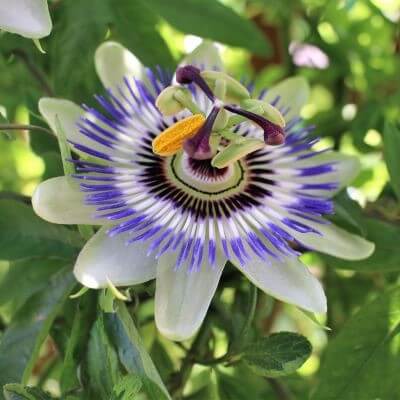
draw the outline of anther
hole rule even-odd
[[[266,144],[271,145],[278,145],[283,144],[285,140],[285,136],[284,131],[282,127],[270,121],[255,113],[230,105],[225,105],[224,108],[232,113],[240,115],[245,117],[251,121],[258,125],[263,129],[264,133],[264,140]]]

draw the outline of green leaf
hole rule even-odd
[[[153,361],[157,367],[161,377],[165,382],[174,371],[174,366],[173,362],[165,348],[161,342],[157,339],[155,339],[151,347],[150,351],[150,355]]]
[[[370,218],[365,218],[359,221],[360,225],[366,233],[365,238],[375,243],[375,251],[369,258],[358,261],[349,261],[325,255],[321,255],[324,260],[331,266],[335,268],[340,268],[359,271],[391,271],[400,269],[400,256],[399,247],[400,227],[393,224]]]
[[[94,54],[98,45],[106,38],[108,26],[112,18],[112,10],[108,1],[100,0],[86,0],[84,1],[64,1],[59,3],[58,8],[59,15],[58,22],[54,27],[54,31],[50,38],[49,56],[51,56],[53,77],[55,84],[55,91],[58,96],[68,97],[78,102],[87,101],[88,97],[102,89],[94,71]]]
[[[0,306],[7,305],[7,310],[13,313],[24,304],[27,299],[35,293],[43,289],[48,285],[48,281],[51,276],[65,266],[65,262],[55,259],[40,259],[29,259],[21,260],[10,263],[7,273],[0,279]]]
[[[77,232],[71,230],[63,226],[49,223],[39,218],[34,212],[31,207],[20,202],[8,200],[0,200],[0,259],[12,260],[16,260],[24,258],[55,256],[61,258],[70,258],[74,256],[82,244],[81,239]]]
[[[307,359],[311,355],[312,349],[310,342],[303,336],[292,332],[278,332],[270,335],[246,346],[242,358],[255,372],[265,376],[274,377],[285,375],[295,372]]]
[[[35,294],[28,301],[17,313],[11,323],[5,331],[2,337],[0,345],[0,386],[12,382],[19,382],[26,383],[31,374],[34,363],[39,353],[40,348],[47,335],[54,320],[75,284],[75,281],[71,272],[71,267],[69,266],[61,270],[51,278],[46,289]]]
[[[366,231],[362,225],[363,215],[363,211],[359,204],[349,198],[349,197],[344,190],[334,197],[334,206],[335,214],[330,218],[334,223],[339,225],[343,228],[358,235],[365,237],[366,235]]]
[[[363,307],[345,326],[341,332],[329,343],[320,371],[320,382],[312,398],[314,400],[355,400],[378,399],[397,399],[400,392],[399,368],[400,358],[400,288],[397,287],[387,291],[373,301]]]
[[[142,385],[141,378],[134,374],[130,374],[121,378],[117,384],[113,387],[113,393],[116,398],[115,400],[127,400],[134,399],[136,395],[140,392]]]
[[[113,0],[112,6],[115,19],[112,31],[116,39],[132,51],[142,62],[145,66],[152,67],[159,65],[172,68],[175,64],[171,54],[164,40],[156,29],[157,19],[154,15],[152,8],[148,6],[148,0],[139,0],[131,1]]]
[[[41,157],[45,165],[45,169],[44,174],[42,177],[43,182],[44,181],[51,178],[56,177],[63,175],[63,169],[61,157],[59,153],[54,151],[49,151],[41,155]]]
[[[76,312],[66,349],[64,361],[60,381],[61,391],[65,393],[81,387],[78,377],[78,368],[85,357],[87,344],[91,327],[94,321],[96,313],[96,303],[97,297],[95,291],[89,291],[88,293],[76,300]]]
[[[400,150],[400,129],[394,125],[387,122],[384,129],[384,155],[391,181],[392,186],[396,194],[398,199],[400,200],[400,156],[399,158]]]
[[[219,392],[219,382],[217,382],[216,374],[211,370],[208,375],[207,383],[200,388],[200,389],[195,391],[184,399],[191,400],[205,400],[203,399],[212,400],[225,400],[225,397],[220,397]],[[192,378],[190,382],[192,385]],[[249,397],[246,398],[249,399]]]
[[[228,375],[217,370],[217,384],[218,388],[219,398],[225,400],[249,400],[249,389],[243,382],[239,380],[235,377]]]
[[[105,331],[103,315],[101,312],[92,328],[89,344],[88,355],[88,361],[89,383],[96,397],[100,399],[109,400],[112,395],[114,386],[119,382],[121,375],[119,368],[117,355],[109,340]]]
[[[133,373],[139,375],[143,382],[144,389],[151,400],[171,399],[152,360],[147,352],[131,317],[124,303],[117,302],[118,309],[116,313],[108,313],[104,314],[105,322],[106,327],[112,342],[117,350],[120,361],[125,368],[129,373]]]
[[[32,387],[24,386],[20,384],[6,384],[3,390],[5,399],[8,400],[53,400],[53,398],[47,393],[38,388]]]
[[[252,22],[235,13],[231,8],[227,7],[215,0],[186,0],[183,5],[181,0],[147,0],[146,4],[176,28],[186,33],[190,33],[196,35],[225,43],[232,46],[236,46],[245,48],[261,55],[267,55],[269,50],[265,37],[261,33]]]

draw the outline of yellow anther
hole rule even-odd
[[[171,156],[181,149],[185,140],[192,138],[198,131],[205,122],[205,117],[200,114],[196,114],[179,121],[162,132],[153,140],[152,144],[153,152],[158,155],[163,156]]]

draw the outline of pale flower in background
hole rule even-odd
[[[305,67],[320,69],[325,69],[329,67],[329,57],[319,48],[317,46],[305,43],[300,43],[294,41],[290,43],[289,49],[289,53],[291,54],[294,64],[298,66]]]
[[[39,39],[49,35],[52,28],[52,24],[48,7],[47,0],[0,0],[0,30],[2,30],[18,34],[27,38],[35,39]]]

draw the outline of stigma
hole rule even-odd
[[[237,161],[238,157],[244,157],[250,152],[256,151],[267,145],[272,146],[278,146],[285,143],[285,120],[277,108],[258,99],[252,99],[247,88],[233,78],[223,72],[215,71],[203,71],[192,65],[187,65],[176,69],[176,81],[178,85],[169,86],[160,93],[155,104],[164,115],[177,114],[184,110],[190,111],[193,115],[183,118],[159,134],[153,141],[153,152],[160,156],[169,157],[180,151],[184,151],[193,159],[201,160],[210,159],[211,163],[217,167],[225,167],[231,163]],[[257,125],[263,130],[263,139],[247,138],[237,133],[236,127],[243,122],[249,122]],[[194,90],[200,90],[207,98],[211,104],[211,109],[206,116],[194,99]]]

